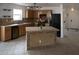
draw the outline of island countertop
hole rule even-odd
[[[59,31],[59,30],[53,27],[49,26],[45,26],[44,28],[43,26],[41,30],[41,27],[26,27],[26,32],[35,32],[46,31]]]

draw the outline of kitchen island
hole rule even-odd
[[[42,27],[26,27],[26,31],[27,45],[27,49],[29,49],[37,47],[44,46],[55,45],[56,43],[56,34],[58,30],[59,32],[59,30],[53,27],[47,26],[45,27],[40,28]]]

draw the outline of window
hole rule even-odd
[[[16,20],[22,20],[22,10],[20,9],[13,9],[13,19]]]

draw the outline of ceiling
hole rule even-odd
[[[59,7],[61,3],[36,3],[36,6],[47,7]],[[64,8],[67,7],[74,7],[79,8],[79,3],[63,3]],[[12,3],[15,4],[25,6],[33,6],[35,4],[33,3]],[[0,5],[3,5],[7,3],[5,3],[0,3]],[[10,2],[10,4],[11,4],[11,3]]]
[[[60,5],[60,3],[36,3],[36,6],[47,7],[59,7]],[[29,6],[33,6],[35,4],[33,3],[17,3],[18,5]]]
[[[61,3],[36,3],[36,6],[45,7],[59,7]],[[79,8],[79,3],[63,3],[64,8],[65,8],[68,7],[66,8],[72,7]],[[18,5],[29,6],[33,6],[35,4],[33,3],[17,3]]]
[[[65,3],[63,4],[64,8],[68,8],[72,7],[79,8],[79,3]]]

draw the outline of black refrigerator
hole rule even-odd
[[[50,22],[50,26],[54,27],[58,29],[60,30],[57,32],[57,36],[60,37],[61,35],[61,31],[60,33],[61,29],[61,14],[51,14],[52,17],[51,18]]]

